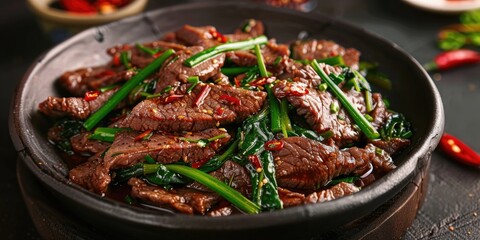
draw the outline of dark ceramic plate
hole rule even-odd
[[[36,177],[75,215],[102,229],[110,229],[111,234],[120,238],[159,237],[163,239],[196,238],[205,238],[209,237],[237,239],[267,236],[295,236],[295,239],[316,236],[330,229],[347,223],[371,212],[396,194],[427,164],[443,130],[444,114],[440,96],[431,79],[417,62],[394,44],[356,27],[337,20],[314,14],[308,14],[246,3],[201,3],[165,8],[104,26],[86,30],[54,48],[34,63],[20,84],[14,99],[10,124],[11,134],[19,155]],[[243,19],[256,18],[266,23],[268,36],[276,38],[278,42],[286,42],[296,39],[299,32],[306,30],[311,38],[328,38],[348,47],[354,47],[362,51],[362,59],[381,63],[381,70],[391,76],[394,90],[384,94],[391,101],[393,109],[403,113],[413,123],[415,131],[412,146],[394,159],[398,168],[356,194],[326,203],[301,206],[257,215],[239,215],[217,218],[184,215],[138,208],[93,194],[69,182],[67,177],[68,169],[57,152],[47,141],[46,134],[50,122],[37,112],[38,104],[51,95],[58,95],[54,86],[55,79],[65,71],[85,66],[106,63],[109,59],[104,49],[117,44],[151,41],[185,24],[199,25],[214,25],[222,32],[231,32]]]

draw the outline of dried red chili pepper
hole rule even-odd
[[[93,91],[89,91],[85,93],[84,99],[87,101],[92,101],[98,98],[98,97],[101,93],[100,91],[96,90],[91,90]]]
[[[163,103],[167,104],[170,103],[174,102],[184,97],[184,95],[177,95],[173,94],[175,95],[170,95],[166,97],[163,101]]]
[[[134,138],[134,141],[138,141],[145,140],[151,137],[152,134],[153,136],[153,130],[148,130],[138,135]]]
[[[442,151],[449,156],[454,159],[462,163],[474,166],[480,166],[480,155],[464,143],[455,137],[449,134],[444,133],[440,140],[439,146]]]
[[[252,164],[255,168],[256,169],[262,169],[262,167],[260,163],[260,161],[257,155],[250,155],[249,154],[248,159]]]
[[[271,151],[278,151],[282,149],[283,149],[284,144],[283,141],[277,140],[273,139],[275,140],[271,140],[265,143],[264,146],[265,149]]]
[[[225,94],[224,94],[219,97],[220,100],[224,100],[231,104],[239,106],[241,105],[241,100],[235,97]]]
[[[445,70],[460,66],[466,65],[467,64],[480,63],[480,52],[472,50],[466,49],[457,49],[459,50],[454,50],[443,52],[437,55],[432,62],[426,63],[424,66],[427,71],[436,70]]]
[[[292,85],[287,91],[285,91],[288,96],[302,96],[308,94],[309,92],[307,88],[301,87],[296,85]]]
[[[193,104],[194,106],[198,107],[202,105],[203,103],[203,102],[208,95],[211,89],[211,86],[209,84],[205,84],[202,88],[200,92],[197,96]]]

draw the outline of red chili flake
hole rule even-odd
[[[219,115],[223,115],[223,114],[225,110],[223,107],[219,107],[215,110],[215,114]]]
[[[441,150],[446,153],[450,157],[462,163],[478,167],[480,166],[480,155],[464,143],[455,137],[449,134],[444,133],[440,140],[439,146]]]
[[[231,104],[239,106],[241,105],[241,100],[235,97],[225,94],[224,94],[219,97],[220,100],[224,100]]]
[[[199,161],[192,163],[191,166],[192,168],[196,168],[197,169],[204,165],[209,159],[207,158],[205,159],[203,159]]]
[[[99,73],[94,76],[96,78],[101,78],[111,76],[113,76],[117,74],[113,71],[109,69],[108,69],[106,70],[105,70]]]
[[[202,88],[200,92],[197,96],[193,104],[194,106],[199,107],[202,105],[205,99],[208,95],[211,89],[211,86],[209,84],[205,84]]]
[[[264,146],[265,149],[271,151],[277,151],[283,149],[284,144],[283,141],[277,140],[273,139],[275,140],[271,140],[265,143]]]
[[[114,66],[120,66],[121,64],[120,53],[118,52],[114,54],[113,59],[112,61]]]
[[[91,90],[93,91],[89,91],[85,93],[84,99],[87,101],[92,101],[96,99],[101,93],[100,91],[96,90]]]
[[[293,84],[287,93],[287,95],[294,96],[302,96],[308,94],[309,92],[307,88],[304,88]]]
[[[217,31],[213,29],[212,29],[208,32],[211,34],[213,38],[222,43],[226,43],[228,39],[222,34]]]
[[[262,169],[262,167],[260,163],[260,161],[257,155],[250,155],[249,154],[248,159],[252,164],[255,168],[256,169]]]
[[[253,81],[248,84],[251,86],[263,86],[267,84],[273,83],[275,81],[275,77],[270,77],[266,78],[261,78]]]
[[[157,58],[161,55],[162,55],[163,52],[160,51],[152,55],[154,57],[152,58]]]
[[[184,97],[184,95],[180,95],[172,94],[174,95],[170,95],[165,98],[163,102],[166,104],[174,102]]]
[[[236,87],[240,87],[241,85],[241,79],[239,77],[235,77],[234,80],[235,85]]]
[[[150,138],[153,133],[153,130],[149,130],[145,131],[134,138],[134,141],[138,141],[145,140],[149,138]]]

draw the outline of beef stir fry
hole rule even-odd
[[[182,213],[215,216],[224,216],[236,213],[256,213],[301,205],[328,201],[355,193],[395,168],[392,157],[410,144],[411,131],[409,122],[402,115],[388,108],[388,102],[371,89],[374,84],[389,88],[388,78],[378,73],[374,64],[360,62],[360,52],[353,48],[346,48],[330,40],[321,39],[299,40],[288,44],[281,44],[265,36],[263,23],[250,18],[231,34],[222,34],[212,26],[198,27],[187,25],[155,42],[119,45],[106,50],[112,59],[108,64],[65,72],[58,80],[59,85],[70,95],[62,97],[49,97],[39,105],[39,111],[56,121],[48,132],[48,139],[61,151],[70,167],[69,179],[84,188],[104,196],[117,196],[120,188],[124,200],[135,205],[159,207]]]

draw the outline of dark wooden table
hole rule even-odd
[[[40,238],[31,221],[20,194],[15,174],[16,154],[8,133],[8,123],[9,106],[15,87],[28,67],[36,57],[55,45],[42,32],[35,18],[28,9],[24,1],[1,0],[0,7],[3,11],[0,16],[1,34],[0,42],[3,47],[0,60],[0,92],[0,109],[1,142],[0,149],[2,155],[0,163],[0,236],[4,239],[37,239]],[[406,239],[480,239],[480,169],[465,166],[452,161],[436,150],[433,155],[429,174],[430,180],[427,198],[416,219],[404,237]],[[318,0],[314,11],[336,17],[355,24],[394,42],[411,54],[422,64],[440,52],[436,47],[435,37],[439,28],[458,21],[458,16],[430,13],[415,9],[397,0],[370,0],[366,1],[344,0]],[[443,99],[446,117],[446,131],[461,138],[475,150],[480,152],[480,93],[480,65],[460,68],[435,75],[434,79]],[[146,8],[150,10],[180,2],[171,0],[153,1]]]

